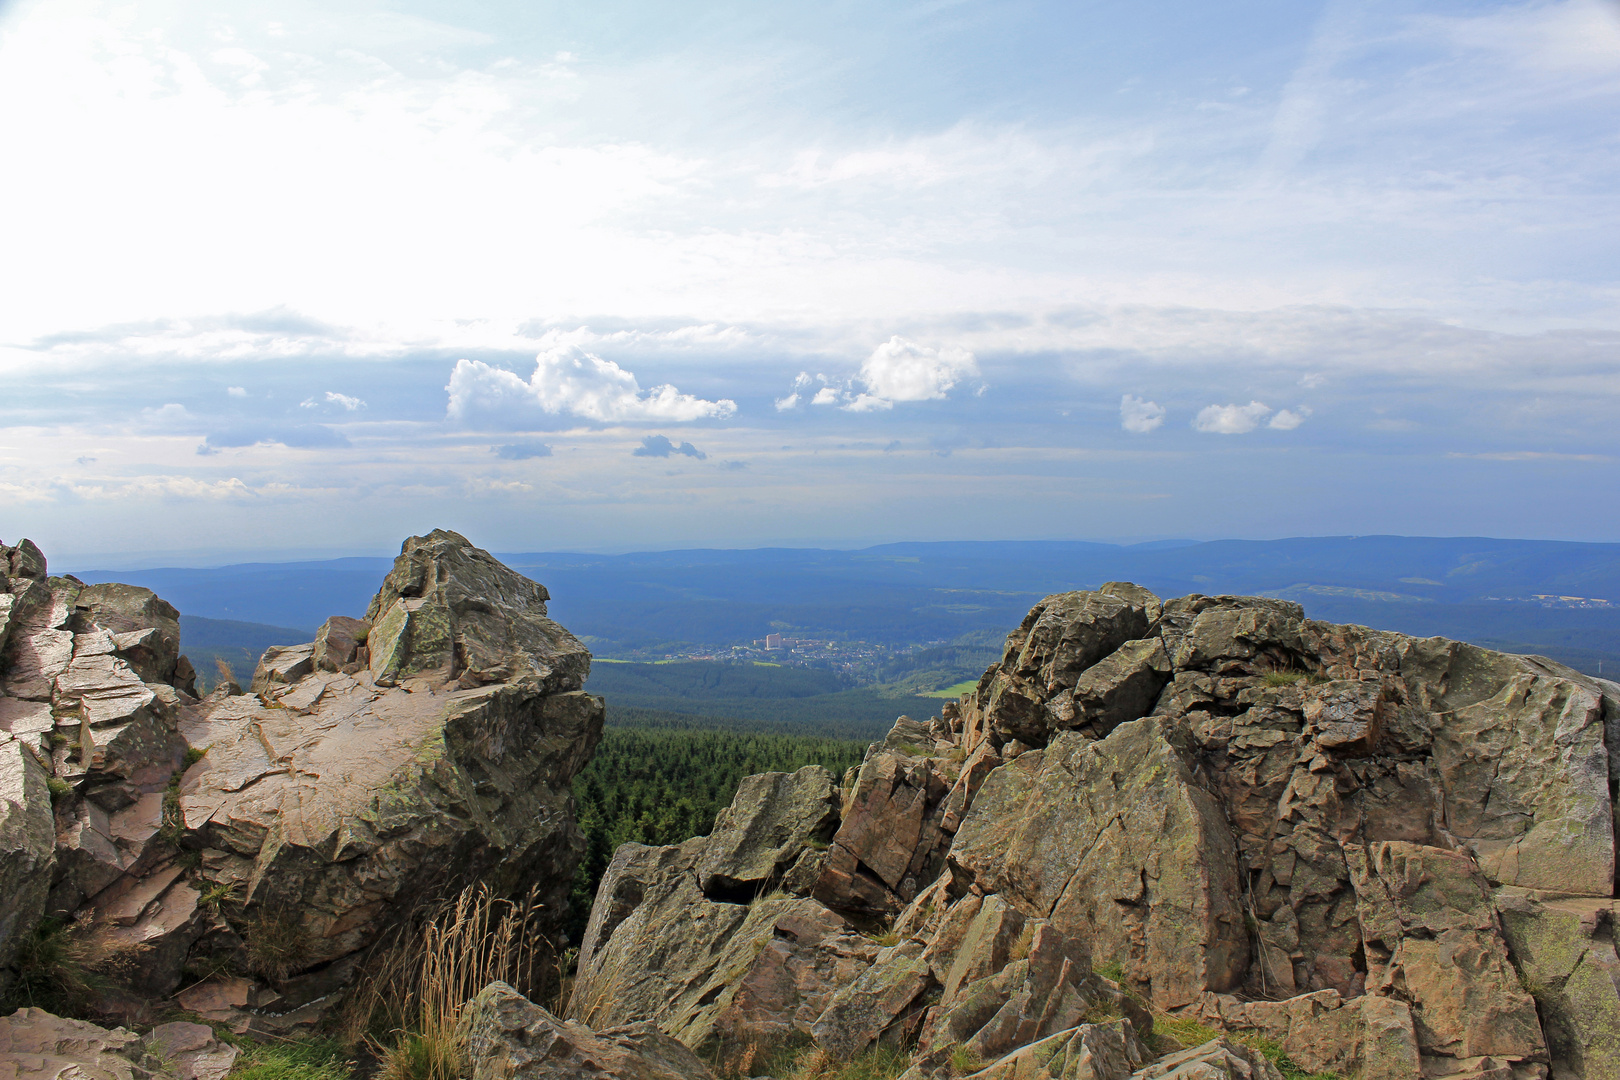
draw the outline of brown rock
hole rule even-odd
[[[341,671],[349,664],[355,662],[357,651],[365,641],[371,627],[364,620],[341,616],[332,616],[319,628],[313,647],[312,658],[315,669],[330,671]]]
[[[869,914],[897,912],[938,875],[943,866],[947,834],[942,830],[943,802],[950,786],[934,760],[914,758],[894,751],[883,751],[869,757],[861,766],[843,821],[833,839],[813,895],[825,905],[840,910]]]
[[[1150,1056],[1138,1040],[1129,1020],[1119,1019],[1095,1024],[1085,1024],[1059,1032],[1019,1048],[973,1075],[984,1080],[1126,1080]]]
[[[1259,1052],[1241,1044],[1218,1038],[1203,1045],[1172,1054],[1133,1073],[1132,1080],[1283,1080],[1283,1074]]]
[[[1470,859],[1462,853],[1397,842],[1374,844],[1364,855],[1357,849],[1347,851],[1354,877],[1367,956],[1369,990],[1384,996],[1399,996],[1411,1003],[1419,1048],[1425,1059],[1449,1059],[1454,1062],[1487,1055],[1522,1064],[1548,1058],[1533,999],[1522,989],[1498,928],[1488,887]],[[1435,1065],[1429,1071],[1441,1071],[1448,1066]]]
[[[882,950],[869,968],[837,991],[810,1029],[815,1042],[836,1059],[847,1060],[875,1044],[902,1048],[910,1044],[922,1022],[931,997],[937,989],[921,942],[907,941]]]
[[[611,1077],[615,1080],[713,1080],[713,1074],[688,1048],[646,1022],[594,1031],[580,1022],[562,1020],[524,998],[504,982],[490,984],[472,1000],[467,1009],[468,1038],[473,1080],[576,1080],[589,1076]]]

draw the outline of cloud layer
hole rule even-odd
[[[533,375],[526,381],[510,371],[476,360],[460,359],[452,370],[448,386],[450,418],[471,423],[521,423],[537,414],[567,415],[598,423],[691,421],[728,418],[736,412],[736,403],[728,399],[709,401],[679,391],[668,383],[643,391],[632,373],[575,345],[560,345],[539,353]]]

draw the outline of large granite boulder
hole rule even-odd
[[[329,619],[318,644],[273,649],[259,665],[251,697],[212,697],[189,710],[187,737],[209,750],[182,778],[177,805],[181,846],[200,851],[203,887],[229,892],[238,902],[225,916],[261,975],[279,981],[361,951],[403,915],[478,879],[503,896],[535,890],[551,919],[560,918],[584,839],[572,817],[571,780],[591,756],[602,731],[603,703],[579,689],[590,663],[584,645],[544,615],[545,589],[505,568],[455,534],[440,531],[407,543],[372,607],[388,612],[411,599],[410,618],[438,603],[450,629],[444,651],[429,662],[421,637],[398,636],[385,679],[353,662],[363,626]]]
[[[505,983],[494,982],[468,1003],[466,1017],[472,1080],[579,1080],[586,1077],[611,1077],[615,1080],[713,1080],[713,1072],[680,1042],[645,1022],[594,1030],[579,1021],[562,1020],[524,998]]]
[[[902,748],[872,752],[859,768],[848,808],[828,850],[814,887],[814,896],[826,905],[857,915],[894,915],[943,870],[949,836],[945,826],[946,802],[954,783],[944,760],[915,756]]]
[[[202,702],[193,696],[174,609],[147,590],[50,577],[32,544],[0,549],[5,576],[0,680],[0,884],[17,900],[0,919],[0,981],[11,941],[46,913],[81,923],[98,955],[135,959],[117,966],[135,1011],[178,990],[185,970],[228,968],[257,982],[219,975],[186,991],[226,1023],[277,1015],[310,1018],[353,978],[361,952],[390,927],[477,879],[505,897],[533,892],[546,920],[561,921],[583,840],[572,814],[570,783],[600,739],[603,703],[580,690],[590,662],[584,646],[545,615],[543,587],[509,570],[452,532],[410,539],[373,606],[407,614],[379,680],[368,661],[375,630],[364,620],[333,617],[313,644],[272,649],[260,663],[249,696],[222,686]],[[444,648],[430,657],[425,628],[437,618],[447,627]]]

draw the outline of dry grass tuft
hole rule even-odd
[[[272,912],[261,910],[247,918],[241,930],[250,969],[273,982],[281,982],[290,975],[308,965],[313,946],[309,932],[297,915],[290,912]]]
[[[367,1042],[379,1059],[379,1080],[453,1080],[468,1073],[469,1064],[461,1021],[465,1004],[491,982],[501,980],[533,999],[541,985],[554,978],[562,983],[559,999],[568,990],[563,957],[556,957],[537,924],[539,908],[533,892],[521,903],[495,898],[484,885],[471,886],[422,924],[419,935],[403,937],[377,954],[360,991],[354,995],[343,1026],[351,1042]],[[553,1000],[550,1004],[558,1011],[565,1001]]]

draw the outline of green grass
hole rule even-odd
[[[939,689],[919,694],[918,696],[930,698],[954,700],[973,689],[978,685],[979,679],[970,679]]]
[[[269,1043],[239,1042],[241,1053],[226,1080],[352,1080],[355,1063],[341,1044],[335,1040],[320,1038]]]

